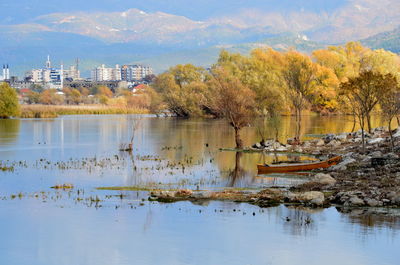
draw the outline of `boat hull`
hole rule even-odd
[[[340,156],[338,156],[328,160],[319,162],[311,163],[297,164],[289,165],[291,164],[285,165],[257,165],[259,174],[276,173],[296,172],[307,171],[320,168],[328,168],[339,163],[342,159]]]

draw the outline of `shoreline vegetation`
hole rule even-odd
[[[275,152],[284,147],[288,152],[299,151],[322,156],[339,155],[344,158],[339,164],[329,168],[313,170],[308,175],[308,181],[299,185],[288,188],[276,187],[256,190],[248,189],[201,190],[181,189],[170,189],[158,187],[99,187],[98,190],[122,191],[144,191],[149,192],[148,200],[169,203],[184,201],[198,202],[205,201],[228,201],[253,204],[262,207],[273,207],[281,204],[290,205],[300,205],[308,207],[328,207],[332,206],[351,207],[375,207],[400,208],[400,158],[398,154],[400,147],[400,127],[391,132],[396,147],[393,151],[390,133],[383,128],[375,128],[371,134],[364,135],[367,140],[367,145],[364,150],[361,144],[362,139],[361,130],[354,133],[330,134],[320,139],[305,141],[301,144],[289,144],[285,145],[274,143],[261,145],[251,148],[253,150],[257,149],[267,152]]]
[[[97,115],[120,114],[149,114],[149,111],[146,109],[125,107],[121,107],[102,105],[98,104],[94,105],[39,105],[21,105],[21,112],[19,118],[55,118],[62,115]]]

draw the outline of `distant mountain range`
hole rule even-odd
[[[400,53],[400,27],[399,27],[394,30],[386,32],[384,32],[368,38],[362,41],[363,44],[369,47],[376,49],[382,48],[396,53]]]
[[[159,73],[175,63],[193,62],[202,65],[208,65],[214,61],[222,47],[234,51],[247,52],[253,47],[269,45],[279,49],[295,47],[306,52],[316,47],[362,39],[365,44],[376,48],[383,47],[395,51],[399,50],[400,0],[334,0],[330,1],[310,0],[255,0],[251,1],[239,0],[200,0],[190,3],[183,0],[151,0],[141,3],[131,0],[95,0],[82,1],[70,0],[68,4],[47,0],[35,1],[21,0],[8,3],[0,3],[0,63],[11,63],[13,72],[19,75],[30,68],[42,66],[47,54],[52,56],[54,62],[72,63],[76,57],[81,58],[83,72],[100,63],[108,64],[142,62],[151,64]],[[121,11],[121,6],[125,6],[126,10]]]

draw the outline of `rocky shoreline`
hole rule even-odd
[[[310,154],[323,157],[340,155],[344,158],[341,163],[330,168],[311,172],[309,182],[288,189],[272,188],[257,192],[228,190],[220,191],[194,191],[190,190],[168,191],[153,191],[149,200],[164,202],[172,202],[186,200],[195,202],[209,200],[224,200],[249,203],[263,207],[275,206],[281,204],[295,204],[313,207],[327,207],[333,205],[352,207],[400,207],[400,128],[393,131],[394,149],[392,149],[389,132],[382,128],[375,128],[371,134],[365,133],[366,143],[365,151],[362,147],[361,132],[337,134],[338,135],[329,134],[320,139],[311,140],[299,144],[292,144],[290,139],[287,145],[272,141],[255,144],[252,149],[270,152],[293,152]]]

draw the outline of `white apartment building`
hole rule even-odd
[[[138,65],[123,65],[121,68],[121,78],[123,81],[127,81],[129,82],[141,80],[147,76],[153,74],[153,70],[152,68],[148,66]]]
[[[28,77],[32,83],[39,83],[45,85],[47,88],[62,89],[63,87],[64,74],[63,65],[61,65],[61,69],[52,68],[51,65],[50,57],[48,56],[46,63],[46,67],[42,69],[32,69],[31,71],[27,72],[26,77]]]
[[[10,80],[10,73],[8,63],[7,65],[3,65],[3,72],[2,70],[3,75],[1,76],[0,77],[0,81]]]
[[[92,81],[98,82],[105,81],[120,81],[121,79],[121,69],[119,65],[116,65],[115,68],[109,68],[104,65],[104,64],[99,67],[96,68],[91,71],[91,77]]]
[[[79,80],[80,78],[80,72],[77,67],[77,66],[72,65],[69,69],[65,69],[64,72],[64,79],[68,79]]]

